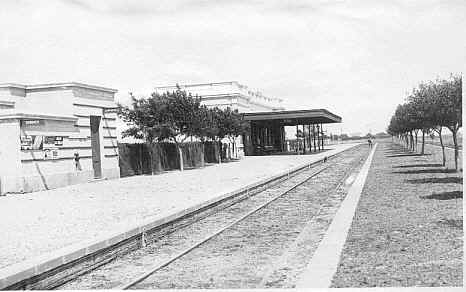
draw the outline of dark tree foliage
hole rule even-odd
[[[177,87],[177,90],[172,92],[166,92],[162,94],[154,93],[148,98],[142,98],[138,99],[131,94],[132,101],[130,106],[119,105],[119,116],[126,122],[129,127],[121,133],[124,138],[129,136],[146,141],[148,143],[152,143],[164,141],[169,141],[175,143],[179,149],[180,161],[180,168],[183,169],[182,161],[182,152],[180,148],[188,138],[197,138],[203,143],[208,140],[218,141],[220,143],[223,138],[228,138],[232,140],[247,131],[247,124],[243,121],[242,117],[237,110],[232,110],[229,108],[222,110],[218,108],[209,109],[205,105],[201,105],[200,98],[196,96],[194,97]]]
[[[210,109],[211,115],[213,116],[214,124],[213,122],[214,128],[210,129],[209,133],[218,144],[220,147],[222,139],[228,138],[231,143],[235,148],[236,142],[235,144],[236,137],[240,136],[244,134],[249,131],[249,123],[243,120],[242,116],[237,110],[233,110],[228,107],[223,110],[217,107]],[[220,151],[219,153],[219,162],[220,160]]]
[[[390,121],[387,131],[390,135],[400,138],[410,149],[414,150],[413,131],[416,133],[417,140],[417,131],[422,131],[422,148],[421,153],[424,154],[424,140],[426,134],[430,135],[433,131],[439,135],[443,156],[443,164],[445,167],[445,151],[442,136],[442,129],[448,128],[452,133],[455,151],[455,169],[458,169],[458,144],[457,137],[458,131],[462,126],[462,75],[451,75],[449,79],[438,79],[434,82],[431,81],[422,83],[409,95],[405,104],[398,106]]]

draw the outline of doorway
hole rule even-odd
[[[101,162],[100,143],[100,130],[99,132],[101,116],[90,116],[90,124],[91,138],[92,160],[93,167],[94,173],[94,178],[101,178],[102,176]]]

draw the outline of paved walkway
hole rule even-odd
[[[183,172],[176,171],[154,176],[138,176],[66,187],[47,191],[18,195],[11,195],[0,198],[0,269],[80,242],[102,237],[139,224],[143,221],[160,218],[240,188],[241,187],[280,173],[297,166],[312,162],[354,146],[355,144],[330,145],[331,150],[321,153],[309,155],[245,157],[242,161],[210,166],[202,169],[196,169]]]
[[[347,237],[355,211],[367,177],[377,145],[376,143],[371,152],[348,191],[348,193],[337,212],[324,237],[320,243],[311,260],[301,275],[301,277],[296,286],[298,288],[329,288],[331,284],[334,275],[337,269],[341,253]]]

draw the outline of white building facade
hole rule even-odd
[[[114,95],[118,90],[74,82],[66,83],[30,85],[12,84],[0,84],[0,193],[28,192],[48,189],[105,178],[116,178],[120,175],[118,163],[118,148],[116,134],[116,118]]]
[[[274,111],[283,110],[282,99],[266,97],[258,91],[250,89],[249,87],[241,84],[236,81],[230,81],[228,82],[192,84],[179,84],[179,87],[194,96],[198,95],[201,99],[201,103],[209,107],[218,107],[222,109],[229,107],[234,110],[237,109],[240,113],[251,112]],[[176,90],[177,86],[161,86],[155,88],[156,93],[170,92]]]
[[[260,91],[254,90],[245,85],[243,85],[236,81],[231,81],[227,82],[208,83],[192,84],[177,84],[180,88],[193,96],[197,96],[201,98],[201,103],[211,108],[216,107],[223,109],[229,107],[233,110],[237,110],[241,113],[262,112],[277,111],[284,110],[281,99],[277,98],[271,98],[263,95]],[[227,156],[235,157],[240,157],[244,155],[244,147],[242,137],[237,137],[235,143],[235,148],[227,138],[221,142],[228,144],[228,152]],[[155,93],[171,92],[176,90],[178,86],[165,86],[155,87]]]

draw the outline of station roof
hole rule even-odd
[[[244,120],[251,121],[264,121],[279,120],[280,123],[286,126],[305,125],[309,124],[326,123],[339,123],[342,121],[341,117],[337,115],[332,113],[325,109],[312,109],[308,110],[291,110],[279,111],[261,112],[243,113]]]

